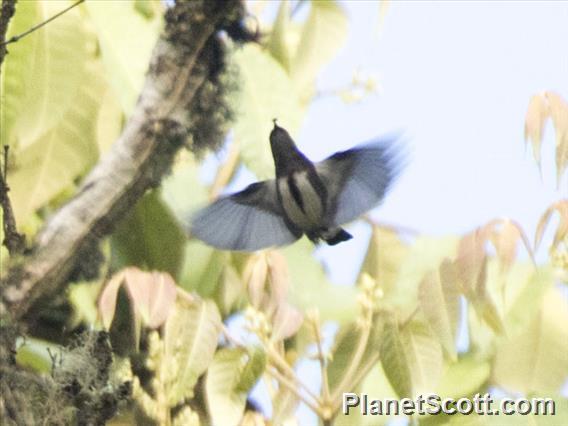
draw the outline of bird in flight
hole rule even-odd
[[[305,234],[314,244],[322,240],[331,246],[350,239],[352,235],[343,229],[342,225],[355,219],[377,205],[382,200],[398,173],[401,161],[395,137],[381,139],[336,153],[321,162],[313,163],[300,151],[286,130],[276,124],[274,119],[274,127],[270,135],[270,144],[275,166],[276,178],[254,183],[239,192],[220,198],[196,213],[191,219],[190,234],[215,248],[239,251],[253,251],[271,247],[291,244]]]

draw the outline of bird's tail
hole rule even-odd
[[[346,231],[342,228],[338,228],[334,234],[329,236],[325,236],[324,239],[327,243],[329,245],[335,245],[341,242],[343,242],[349,240],[353,238],[351,234]]]

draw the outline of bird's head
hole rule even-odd
[[[276,175],[279,176],[285,175],[305,168],[309,161],[299,150],[287,131],[283,128],[277,125],[275,118],[274,121],[274,127],[270,134],[270,143],[276,169]]]
[[[274,127],[270,134],[270,142],[273,153],[276,151],[281,152],[288,149],[297,149],[297,148],[293,140],[285,129],[277,125],[277,119],[273,119]]]

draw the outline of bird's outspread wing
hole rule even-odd
[[[355,219],[378,204],[382,199],[398,174],[401,164],[400,148],[396,142],[396,136],[373,141],[348,150],[336,153],[323,161],[316,164],[316,171],[324,183],[328,191],[331,211],[332,225],[338,226],[351,221]]]
[[[301,233],[287,226],[278,200],[275,180],[268,180],[249,185],[244,190],[217,200],[210,205],[198,211],[192,218],[190,233],[197,238],[216,248],[231,250],[248,251],[258,250],[269,247],[290,244],[300,237]]]

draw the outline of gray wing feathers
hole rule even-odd
[[[298,238],[287,227],[281,215],[275,187],[276,183],[272,180],[253,184],[242,191],[219,199],[207,207],[197,212],[192,218],[190,231],[192,235],[208,244],[217,248],[231,250],[252,251],[274,246],[278,246],[291,243]]]
[[[338,226],[353,220],[379,204],[396,177],[400,168],[400,151],[394,143],[394,139],[379,140],[345,151],[337,153],[316,165],[316,170],[327,187],[332,208],[333,225]]]

